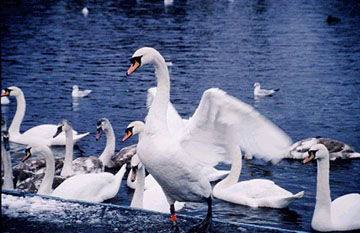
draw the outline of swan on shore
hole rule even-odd
[[[186,127],[176,135],[171,134],[167,122],[167,115],[170,93],[170,81],[168,69],[164,59],[159,52],[152,48],[144,47],[136,51],[130,60],[131,65],[127,72],[127,76],[131,74],[141,66],[148,64],[154,64],[157,81],[156,94],[147,114],[142,139],[140,139],[137,148],[137,153],[142,163],[163,189],[169,203],[172,222],[176,225],[176,218],[174,206],[175,201],[186,202],[207,202],[208,208],[206,218],[193,230],[203,230],[208,228],[212,215],[212,194],[211,186],[206,176],[201,173],[194,158],[196,156],[207,156],[207,151],[211,151],[221,157],[231,158],[229,151],[229,145],[239,145],[250,153],[267,160],[278,161],[286,148],[290,145],[291,140],[285,133],[250,106],[231,96],[227,95],[224,91],[214,88],[205,91],[198,107],[194,114],[189,120]]]
[[[33,143],[42,143],[49,146],[60,145],[62,146],[66,144],[65,134],[63,133],[54,138],[53,137],[57,130],[57,126],[53,124],[44,124],[33,127],[22,133],[20,133],[20,127],[24,117],[26,108],[26,103],[24,95],[21,89],[14,86],[12,86],[5,89],[5,92],[0,95],[3,96],[16,96],[17,106],[16,112],[8,130],[9,134],[9,138],[10,142],[13,142],[26,145]],[[88,135],[89,132],[83,134],[79,134],[73,129],[73,139],[75,143],[82,138]]]
[[[166,197],[160,186],[156,181],[150,174],[145,177],[145,168],[140,161],[137,155],[134,155],[131,160],[131,171],[133,171],[132,175],[128,177],[130,177],[137,180],[136,185],[135,191],[130,205],[132,207],[141,208],[145,209],[159,212],[168,213],[169,207]],[[175,202],[174,206],[176,211],[181,210],[185,206],[185,202]]]
[[[332,201],[331,202],[331,197],[329,181],[329,172],[330,166],[329,157],[329,153],[325,145],[321,144],[317,144],[312,146],[308,152],[308,157],[303,160],[303,163],[306,164],[315,159],[317,160],[317,173],[316,196],[316,201],[313,215],[311,225],[314,230],[327,232],[328,231],[337,231],[360,230],[360,193],[352,193],[339,197]]]

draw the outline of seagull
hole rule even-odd
[[[280,90],[278,89],[271,89],[269,90],[265,89],[261,89],[261,86],[259,82],[255,82],[254,85],[254,94],[255,98],[259,97],[270,96],[274,93],[278,91]]]
[[[91,90],[86,90],[80,91],[78,86],[76,85],[75,85],[71,88],[73,89],[72,92],[72,97],[85,97],[91,93],[93,91]]]

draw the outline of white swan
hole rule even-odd
[[[355,159],[360,158],[360,153],[354,151],[354,148],[342,142],[333,139],[320,137],[316,137],[314,138],[307,138],[294,143],[288,150],[284,155],[284,158],[297,159],[304,159],[308,156],[308,152],[313,145],[320,144],[324,144],[327,148],[329,152],[330,160],[343,159]]]
[[[92,91],[93,90],[79,90],[79,87],[76,85],[75,84],[72,88],[72,97],[74,98],[81,97],[85,97],[89,95]]]
[[[130,60],[132,64],[127,72],[128,76],[139,67],[149,63],[154,65],[157,79],[157,92],[146,118],[146,123],[142,138],[139,142],[137,148],[137,153],[141,161],[150,173],[161,186],[169,202],[173,223],[176,224],[174,201],[197,202],[207,201],[208,205],[207,216],[199,226],[199,230],[207,227],[212,215],[211,187],[207,178],[202,174],[193,157],[207,157],[207,153],[229,158],[229,143],[242,146],[249,153],[273,160],[278,160],[286,147],[290,145],[291,140],[277,127],[248,105],[218,89],[210,89],[204,92],[203,96],[198,108],[183,130],[176,135],[170,134],[167,122],[167,112],[170,94],[170,82],[169,73],[164,59],[159,52],[152,48],[145,47],[136,51]]]
[[[230,174],[226,178],[215,185],[213,189],[213,194],[215,198],[234,203],[254,207],[285,208],[294,201],[302,197],[305,191],[300,192],[295,195],[275,184],[273,181],[265,179],[255,179],[238,182],[241,173],[242,163],[242,157],[240,149],[234,149],[234,160],[232,164]]]
[[[61,134],[54,138],[53,137],[57,130],[57,126],[52,124],[45,124],[36,126],[28,130],[23,133],[20,133],[20,126],[25,114],[26,104],[23,92],[19,87],[12,86],[5,89],[5,92],[0,96],[15,96],[17,101],[17,109],[15,115],[11,124],[8,131],[10,136],[9,140],[16,143],[28,145],[34,142],[38,143],[42,143],[49,146],[58,145],[65,145],[65,135]],[[79,134],[75,131],[73,131],[73,138],[75,143],[82,138],[88,135],[90,133]]]
[[[42,181],[39,189],[37,193],[39,194],[50,195],[66,199],[71,199],[95,202],[100,202],[113,197],[117,194],[124,174],[126,169],[125,165],[120,169],[116,175],[106,172],[91,174],[82,174],[73,176],[67,179],[63,182],[54,190],[52,190],[55,168],[55,164],[53,155],[49,147],[42,144],[32,144],[27,147],[25,156],[23,160],[24,161],[30,157],[33,153],[41,153],[45,157],[46,163],[46,168],[45,175]]]
[[[276,92],[280,90],[281,89],[261,89],[261,86],[259,82],[255,82],[254,85],[254,97],[257,98],[261,97],[270,96]]]
[[[70,199],[87,201],[92,202],[102,202],[105,200],[115,197],[119,190],[123,176],[126,170],[126,165],[124,164],[120,170],[114,175],[112,173],[106,172],[87,174],[81,174],[73,176],[67,179],[56,188],[52,194],[54,196],[66,199]]]
[[[145,209],[159,212],[168,213],[169,209],[169,205],[166,199],[166,197],[160,186],[156,181],[150,174],[145,178],[145,169],[139,159],[137,155],[134,155],[131,160],[131,171],[133,171],[133,178],[137,180],[136,187],[130,207],[142,208]],[[178,202],[176,201],[174,205],[175,207],[175,211],[181,210],[185,206],[185,202]]]
[[[207,177],[210,182],[216,181],[223,178],[224,177],[229,173],[229,171],[223,170],[218,170],[210,165],[206,163],[199,161],[198,162],[201,167],[201,172]],[[126,130],[126,134],[123,139],[123,141],[129,140],[128,139],[132,136],[138,134],[139,134],[139,141],[140,139],[143,131],[145,127],[145,126],[144,122],[140,121],[133,121],[127,126]],[[130,170],[127,180],[127,186],[133,189],[137,188],[136,187],[137,179],[133,178],[133,170]]]
[[[13,176],[12,166],[10,154],[9,149],[9,136],[6,127],[6,122],[2,117],[1,122],[1,164],[3,175],[2,189],[12,190],[14,189]]]
[[[311,223],[312,229],[319,231],[335,231],[360,230],[360,193],[352,193],[339,197],[332,201],[331,200],[329,181],[329,170],[330,166],[329,157],[329,153],[326,147],[322,144],[313,145],[308,152],[309,156],[302,162],[306,164],[314,159],[317,159],[317,177],[316,200],[315,208]]]

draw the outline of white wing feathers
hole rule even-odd
[[[219,89],[212,88],[205,91],[198,107],[192,117],[186,122],[184,122],[171,104],[168,111],[168,120],[170,116],[177,116],[177,122],[181,119],[181,124],[177,124],[175,136],[179,139],[183,148],[192,156],[199,160],[212,165],[216,165],[219,161],[230,163],[232,162],[234,153],[234,145],[238,145],[243,150],[247,153],[272,162],[276,162],[280,160],[284,152],[292,143],[290,138],[279,128],[249,105]],[[168,123],[169,129],[174,127],[171,119]]]

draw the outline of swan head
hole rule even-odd
[[[136,179],[137,171],[143,166],[141,162],[140,161],[140,160],[136,153],[131,159],[131,171],[132,171],[131,175],[130,179],[131,177],[131,182],[134,182]]]
[[[97,131],[96,140],[99,140],[101,136],[102,132],[108,130],[111,126],[111,125],[110,121],[106,118],[102,118],[97,121]]]
[[[22,162],[24,162],[28,159],[34,154],[41,153],[51,153],[51,150],[47,146],[42,144],[32,143],[27,146],[25,150],[25,155],[22,160]]]
[[[125,131],[126,134],[125,135],[122,140],[123,142],[130,138],[132,136],[142,132],[143,131],[145,127],[145,123],[141,121],[132,121],[127,127]]]
[[[57,131],[54,135],[53,138],[54,138],[60,134],[60,133],[64,131],[64,132],[72,130],[71,124],[67,121],[69,120],[64,119],[60,121],[57,127]]]
[[[74,86],[72,87],[73,91],[78,91],[79,89],[80,88],[76,85],[72,85]]]
[[[260,87],[260,83],[259,82],[255,82],[254,85],[255,89],[257,87]]]
[[[19,88],[15,86],[10,86],[12,87],[5,88],[4,92],[0,94],[2,95],[0,96],[18,96],[22,94],[23,93],[20,88]]]
[[[152,63],[157,58],[162,58],[162,59],[165,65],[165,60],[163,59],[161,55],[156,49],[149,47],[144,47],[137,50],[130,59],[131,65],[126,74],[127,76],[134,72],[136,69],[144,65]]]
[[[321,144],[315,144],[317,145],[313,145],[308,152],[309,155],[303,161],[304,165],[305,164],[315,159],[320,159],[318,160],[325,159],[329,159],[329,154],[328,150],[325,145]]]

